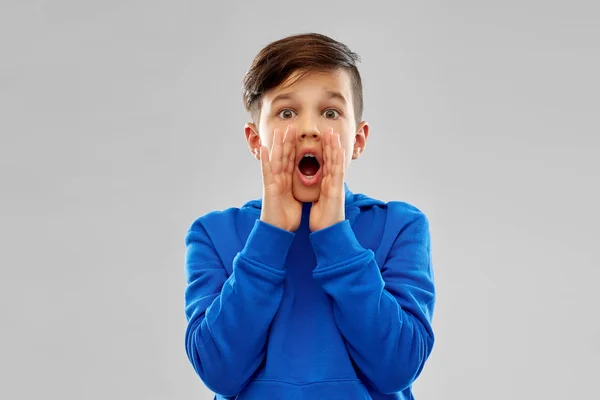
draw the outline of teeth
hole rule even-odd
[[[308,153],[303,156],[304,157],[313,157],[314,159],[315,155],[312,153]]]

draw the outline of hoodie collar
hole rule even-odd
[[[349,190],[348,184],[344,181],[345,203],[346,209],[353,204],[355,195]],[[243,204],[242,208],[247,208],[247,207],[255,209],[260,211],[262,208],[262,197],[257,199],[251,200]]]
[[[377,200],[360,193],[354,194],[349,188],[347,182],[344,182],[345,200],[345,209],[346,219],[353,223],[355,219],[360,213],[361,207],[384,206],[385,202]],[[262,207],[262,198],[249,201],[242,206],[242,208],[250,208],[259,214]],[[303,203],[303,210],[308,210],[312,203]]]

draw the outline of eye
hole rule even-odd
[[[328,119],[334,119],[336,118],[335,113],[337,113],[339,117],[340,112],[338,110],[334,109],[326,109],[324,113]],[[331,117],[332,113],[331,115],[332,111],[334,113],[333,117]]]
[[[283,119],[287,119],[291,118],[290,113],[294,113],[294,111],[288,108],[284,109],[280,110],[277,115],[279,116]],[[288,116],[282,116],[282,113],[287,113]]]

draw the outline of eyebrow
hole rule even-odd
[[[347,102],[345,98],[340,92],[332,90],[325,90],[328,99],[335,99],[340,100],[345,106]],[[296,97],[295,96],[292,91],[287,93],[282,93],[278,95],[272,100],[272,104],[278,101],[294,99]]]

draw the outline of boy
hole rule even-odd
[[[421,211],[405,202],[384,202],[350,192],[343,178],[350,163],[363,153],[370,129],[362,117],[362,82],[355,64],[359,57],[340,42],[319,34],[294,35],[271,43],[258,54],[244,81],[244,100],[253,122],[245,125],[245,136],[249,149],[262,166],[263,196],[240,207],[211,212],[195,220],[187,233],[185,310],[188,323],[185,335],[186,351],[193,368],[209,389],[216,393],[215,399],[302,399],[351,400],[414,399],[410,387],[421,372],[435,342],[431,322],[435,298],[428,221]]]

